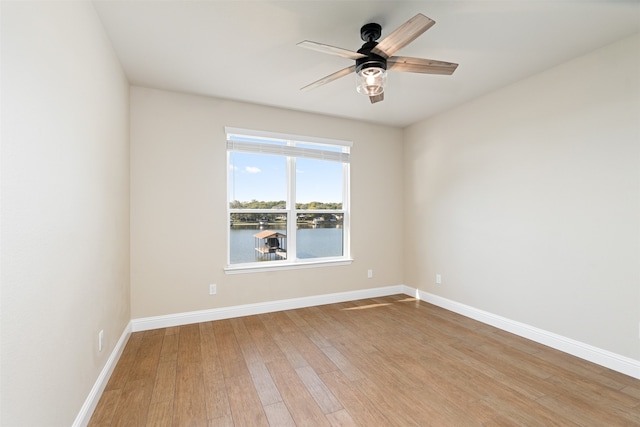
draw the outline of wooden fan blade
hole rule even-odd
[[[325,44],[304,40],[296,45],[302,47],[309,49],[328,54],[334,55],[354,60],[365,57],[365,55],[356,52],[341,48]]]
[[[435,60],[421,58],[403,57],[396,56],[387,59],[387,66],[389,70],[404,72],[409,72],[431,74],[451,75],[455,71],[459,64]]]
[[[302,88],[299,90],[306,91],[311,90],[315,88],[325,84],[333,81],[339,78],[347,75],[355,71],[356,65],[351,66],[346,68],[338,71],[325,77]]]
[[[372,104],[385,100],[384,99],[384,93],[377,95],[368,97],[370,98],[371,105]]]
[[[380,42],[370,51],[385,58],[391,57],[394,53],[414,40],[435,24],[435,21],[420,13],[415,16],[399,27]]]

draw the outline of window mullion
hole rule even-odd
[[[287,261],[294,262],[297,260],[296,229],[297,222],[296,201],[296,157],[287,157],[287,181],[288,185],[287,190],[287,209],[288,213],[287,230]]]
[[[230,202],[235,196],[235,178],[232,174],[232,171],[235,169],[231,163],[231,152],[227,151],[226,161],[227,169],[227,188],[226,211],[227,209],[226,221],[229,225],[226,229],[227,240],[226,244],[227,250],[226,265],[231,265],[231,252],[230,248],[231,244],[231,229],[230,225],[231,221]],[[232,180],[231,185],[229,185],[229,180]]]
[[[345,231],[343,234],[343,254],[350,254],[350,184],[350,163],[344,163],[342,168],[343,174],[343,197],[342,201],[343,217],[343,228]]]

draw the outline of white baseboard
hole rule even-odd
[[[71,427],[82,427],[87,426],[114,369],[122,353],[131,333],[131,322],[129,322],[125,328],[97,379],[75,420]]]
[[[608,368],[636,378],[640,380],[640,361],[636,360],[544,330],[500,316],[414,288],[403,286],[403,293],[407,294],[440,307],[531,340]]]
[[[307,307],[391,295],[405,293],[405,285],[391,286],[344,292],[283,300],[265,302],[181,313],[135,319],[131,321],[133,332],[176,326],[225,319]]]

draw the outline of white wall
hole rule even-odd
[[[2,205],[1,396],[1,425],[6,426],[66,426],[71,425],[130,318],[129,287],[129,203],[128,84],[92,5],[87,2],[10,2],[2,1]],[[98,353],[97,336],[100,329],[105,331],[105,349]]]
[[[401,130],[340,119],[249,104],[134,87],[131,92],[131,261],[132,317],[136,318],[385,286],[402,283],[402,160]],[[355,261],[347,266],[229,275],[224,273],[228,219],[226,215],[226,149],[225,126],[245,128],[353,141],[351,170],[352,236],[352,254]],[[208,283],[217,283],[217,296],[208,296]],[[367,279],[366,269],[374,269],[374,279]]]
[[[405,129],[405,224],[405,284],[480,309],[574,339],[640,361],[639,323],[640,319],[640,35],[619,42],[478,99],[453,110]],[[443,284],[435,285],[434,276],[441,273]]]

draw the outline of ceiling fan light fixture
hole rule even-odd
[[[365,68],[356,73],[356,88],[359,93],[368,96],[375,96],[383,93],[387,82],[387,73],[386,69],[378,67],[368,67],[370,68]]]
[[[363,48],[358,52],[366,54],[369,56],[356,60],[356,88],[359,93],[369,97],[383,94],[387,79],[387,65],[385,59],[372,54],[368,51],[371,47],[367,46],[368,49]]]

